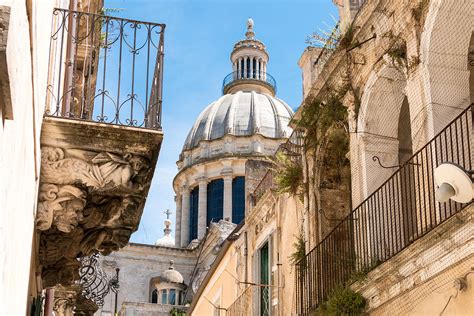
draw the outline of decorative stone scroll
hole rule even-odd
[[[137,229],[151,177],[149,162],[146,158],[128,153],[123,155],[107,152],[96,152],[79,149],[69,149],[50,147],[43,147],[41,161],[41,181],[39,190],[36,226],[41,233],[39,255],[45,286],[53,286],[57,284],[68,285],[78,279],[79,263],[76,258],[90,255],[98,251],[105,255],[126,245],[132,232]]]

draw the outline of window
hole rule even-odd
[[[198,211],[199,191],[199,187],[197,186],[191,191],[190,196],[190,240],[196,239],[197,237],[198,215]]]
[[[257,62],[255,58],[253,58],[252,61],[253,65],[252,78],[256,78]]]
[[[223,218],[223,196],[224,184],[223,179],[219,179],[212,181],[208,184],[207,191],[207,224],[209,227],[210,221],[217,222]]]
[[[269,250],[269,246],[267,241],[260,250],[260,267],[259,265],[260,271],[260,284],[265,285],[270,285],[270,275],[269,271],[270,269]],[[260,315],[265,316],[269,316],[270,304],[270,290],[268,286],[260,286]]]
[[[250,78],[250,58],[247,58],[246,61],[246,67],[247,65],[246,72],[246,78]]]
[[[162,290],[161,293],[161,304],[167,304],[167,290]]]
[[[154,304],[158,303],[158,294],[157,289],[154,289],[151,294],[151,303],[156,303]]]
[[[169,304],[172,305],[176,305],[176,290],[174,289],[170,289],[169,292]]]
[[[242,177],[237,177],[233,179],[232,188],[232,222],[238,224],[244,219],[245,213],[245,177],[241,176]]]

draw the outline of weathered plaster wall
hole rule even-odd
[[[30,273],[30,264],[35,265],[34,259],[31,262],[32,245],[36,207],[36,197],[40,155],[39,148],[39,140],[45,101],[46,84],[48,63],[52,7],[68,7],[68,0],[38,1],[23,1],[1,0],[0,5],[11,7],[6,55],[13,113],[13,120],[6,120],[0,112],[0,254],[0,306],[4,315],[24,315],[27,311],[27,295]],[[32,270],[31,274],[33,282],[35,275]]]

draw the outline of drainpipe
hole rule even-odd
[[[245,231],[244,234],[244,248],[245,266],[245,282],[248,282],[248,240],[247,231]]]

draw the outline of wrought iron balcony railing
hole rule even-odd
[[[373,193],[358,206],[300,261],[296,265],[295,277],[296,285],[296,314],[307,315],[321,304],[336,286],[349,282],[355,275],[367,273],[381,263],[388,260],[464,208],[468,204],[461,204],[450,200],[445,203],[439,203],[435,199],[434,169],[442,163],[447,162],[455,163],[467,170],[472,170],[473,164],[473,105],[471,105],[406,162]]]
[[[46,115],[153,129],[161,129],[162,92],[165,25],[60,9],[54,9],[53,14],[46,106]]]
[[[232,87],[236,84],[245,82],[252,83],[261,83],[265,85],[271,89],[275,94],[277,89],[276,85],[276,81],[273,76],[266,72],[259,71],[253,70],[252,72],[249,70],[242,70],[241,72],[237,71],[231,73],[226,76],[223,81],[222,88],[222,93],[225,94]]]
[[[258,315],[270,315],[270,303],[271,287],[262,285],[249,285],[242,293],[226,310],[226,316]]]

